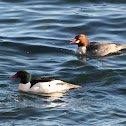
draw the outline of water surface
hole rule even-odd
[[[73,44],[69,44],[69,41],[77,35],[81,33],[85,34],[91,42],[105,42],[126,44],[125,37],[126,27],[126,23],[125,19],[126,15],[126,1],[124,0],[100,0],[78,0],[35,0],[0,0],[0,7],[1,16],[0,21],[0,95],[0,126],[7,126],[68,126],[68,125],[75,126],[125,126],[126,124],[126,81],[126,52],[124,49],[119,55],[111,55],[99,58],[99,57],[79,57],[75,54],[77,46]],[[19,92],[18,89],[19,79],[8,79],[7,77],[12,75],[20,70],[26,70],[31,73],[33,78],[42,77],[49,77],[62,80],[74,84],[80,85],[84,88],[50,94],[35,94]]]

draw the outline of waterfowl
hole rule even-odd
[[[126,45],[118,44],[108,43],[96,42],[92,42],[90,43],[86,36],[83,34],[81,34],[77,36],[76,35],[74,39],[70,40],[71,42],[69,43],[77,43],[78,45],[77,54],[83,54],[89,56],[104,56],[109,54],[110,53],[114,53],[118,52],[118,51],[126,48]]]
[[[21,81],[18,88],[19,91],[27,92],[46,93],[51,93],[59,91],[72,89],[77,88],[81,88],[81,86],[76,85],[64,82],[60,80],[58,80],[47,78],[42,78],[36,79],[31,81],[31,77],[30,73],[29,73],[26,71],[19,71],[13,76],[8,77],[11,78],[20,78],[21,80]]]

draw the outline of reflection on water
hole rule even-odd
[[[65,104],[63,96],[66,94],[65,91],[63,92],[58,92],[46,94],[37,94],[27,93],[21,92],[18,94],[16,99],[14,99],[14,101],[25,104],[25,105],[37,107],[50,107],[63,106],[61,107],[66,106],[66,102]]]
[[[89,60],[89,62],[93,60],[93,61],[97,59],[99,59],[96,61],[99,61],[99,65],[98,63],[96,64],[94,64],[100,68],[101,67],[102,69],[102,66],[106,66],[106,70],[108,67],[108,69],[112,69],[112,66],[114,69],[114,66],[117,70],[116,64],[117,65],[121,62],[117,60],[116,62],[116,60],[108,63],[108,61],[106,59],[114,58],[115,56],[115,58],[121,56],[125,56],[125,51],[122,51],[121,53],[121,51],[117,53],[107,55],[105,56],[99,57],[93,56],[95,57],[90,57],[83,55],[76,54],[78,55],[76,55],[78,60],[82,62],[88,62]]]
[[[84,61],[88,61],[88,59],[85,55],[81,55],[77,54],[77,59],[83,62]]]

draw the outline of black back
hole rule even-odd
[[[31,81],[30,80],[31,85],[30,88],[36,84],[36,83],[41,82],[49,82],[55,79],[45,78],[37,78],[39,79],[35,79]]]

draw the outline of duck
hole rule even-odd
[[[64,90],[68,90],[78,88],[82,88],[81,86],[72,84],[66,82],[60,81],[62,80],[58,80],[47,78],[40,78],[32,80],[31,79],[31,74],[24,70],[23,71],[19,71],[14,75],[7,78],[20,78],[21,80],[21,81],[18,88],[19,91],[27,92],[42,93],[49,93],[58,92]]]
[[[126,49],[126,45],[124,44],[117,44],[111,43],[95,42],[89,42],[89,41],[85,35],[84,34],[80,34],[76,36],[75,37],[74,39],[70,40],[71,42],[69,43],[77,43],[78,45],[77,54],[82,54],[88,56],[104,56],[109,54],[112,53],[116,54],[117,53],[121,50],[124,49]]]

